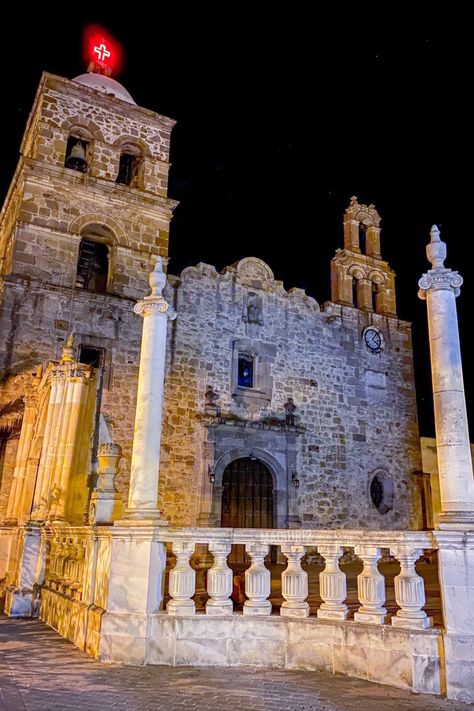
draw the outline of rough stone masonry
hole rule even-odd
[[[353,198],[344,218],[344,249],[337,252],[332,265],[332,301],[321,306],[299,288],[286,291],[265,262],[249,257],[219,273],[211,265],[199,264],[168,280],[166,297],[179,314],[168,330],[164,418],[155,425],[163,428],[159,501],[165,517],[174,525],[222,525],[222,502],[232,461],[258,461],[271,474],[272,526],[404,528],[421,526],[418,475],[421,465],[413,373],[410,325],[396,318],[394,274],[381,256],[379,218],[373,206],[363,206]],[[1,215],[0,268],[1,277],[0,516],[5,514],[15,464],[25,396],[30,396],[37,365],[58,360],[68,334],[73,331],[78,358],[100,353],[100,412],[113,440],[121,446],[124,454],[115,485],[127,496],[142,319],[133,313],[133,303],[147,292],[147,277],[158,255],[167,257],[169,224],[176,203],[167,197],[171,120],[137,105],[122,86],[102,76],[96,87],[88,74],[71,81],[45,73],[41,80],[21,148],[21,157]],[[101,244],[107,257],[105,290],[85,289],[79,278],[86,252]],[[123,156],[134,156],[138,162],[138,179],[131,185],[117,182]],[[82,145],[86,167],[83,173],[67,167],[70,142]],[[245,526],[245,503],[241,497],[236,513]],[[96,439],[91,432],[91,459]],[[242,381],[245,362],[250,372]]]

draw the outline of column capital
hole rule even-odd
[[[166,314],[170,320],[174,320],[177,314],[174,308],[170,306],[163,296],[162,292],[166,284],[166,275],[163,270],[163,265],[164,261],[162,257],[158,256],[155,266],[149,277],[149,283],[151,290],[150,294],[137,302],[134,308],[134,312],[144,317],[155,313]]]
[[[418,283],[419,288],[418,295],[420,299],[425,300],[426,298],[426,292],[432,290],[452,290],[457,298],[460,293],[460,288],[463,283],[463,279],[459,273],[446,268],[441,268],[439,269],[433,269],[422,275]]]
[[[166,314],[168,319],[173,320],[176,318],[177,314],[174,308],[168,304],[168,302],[161,296],[157,297],[150,295],[137,302],[134,307],[134,312],[144,317],[155,313]]]

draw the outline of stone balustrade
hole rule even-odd
[[[91,530],[86,527],[69,527],[61,526],[57,528],[53,527],[51,532],[50,543],[45,572],[44,587],[76,600],[82,600],[85,578],[85,565],[86,551],[89,545],[91,537]]]
[[[346,577],[339,563],[345,549],[352,549],[364,566],[357,580],[359,607],[353,618],[356,623],[382,625],[388,620],[385,606],[385,579],[377,567],[383,550],[388,551],[400,564],[400,572],[395,578],[395,598],[398,609],[391,619],[391,626],[415,629],[423,629],[432,626],[432,621],[423,609],[425,602],[424,580],[416,573],[415,564],[425,548],[431,550],[438,547],[431,532],[419,531],[394,531],[279,529],[220,529],[190,528],[162,530],[157,536],[160,541],[171,544],[177,560],[169,575],[169,601],[165,610],[172,615],[184,615],[195,614],[194,594],[196,573],[189,563],[197,544],[207,544],[214,561],[207,575],[207,591],[210,597],[206,605],[206,615],[229,615],[233,614],[232,593],[232,572],[226,561],[233,544],[245,545],[250,564],[245,573],[245,600],[242,614],[263,616],[271,614],[272,608],[269,598],[271,591],[270,571],[264,561],[271,545],[280,546],[282,555],[286,557],[287,565],[281,576],[281,592],[284,600],[280,609],[280,616],[304,618],[310,615],[308,596],[308,573],[302,568],[301,561],[307,549],[316,549],[326,565],[319,575],[319,590],[322,603],[316,613],[318,618],[341,621],[349,618],[349,609],[345,602],[347,594]]]

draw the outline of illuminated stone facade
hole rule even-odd
[[[272,527],[329,527],[416,528],[422,525],[417,473],[421,469],[412,362],[410,325],[396,318],[394,274],[381,258],[379,215],[353,198],[344,218],[344,247],[332,262],[332,301],[321,306],[299,289],[285,290],[266,263],[249,257],[219,273],[211,265],[199,264],[168,280],[164,295],[179,315],[168,327],[159,501],[164,517],[174,524],[221,526],[225,468],[236,459],[257,460],[269,470],[272,482]],[[147,278],[158,256],[167,257],[169,223],[175,203],[167,197],[167,174],[172,120],[137,106],[126,90],[109,78],[88,74],[71,81],[45,73],[40,84],[21,149],[22,156],[1,215],[2,307],[0,337],[5,346],[1,356],[0,423],[2,462],[0,516],[12,522],[28,520],[41,454],[41,409],[36,404],[29,435],[36,432],[36,449],[18,446],[24,408],[35,382],[32,373],[42,363],[44,373],[57,368],[68,333],[74,333],[75,358],[98,370],[98,411],[89,437],[91,460],[97,459],[98,444],[113,440],[124,452],[114,484],[126,498],[128,489],[142,321],[133,311],[134,302],[147,293]],[[27,470],[30,484],[20,512],[10,495],[13,475],[22,478]],[[81,481],[95,486],[95,464],[85,463]]]

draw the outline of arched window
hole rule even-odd
[[[118,172],[116,182],[134,188],[138,188],[140,180],[140,169],[142,161],[142,155],[140,149],[136,146],[132,144],[124,144],[121,148],[121,152]]]
[[[372,308],[375,313],[377,310],[377,300],[378,288],[378,284],[372,282]]]
[[[367,239],[366,230],[365,226],[361,223],[359,223],[359,247],[361,254],[366,255]]]
[[[382,470],[377,470],[370,483],[370,495],[372,503],[379,512],[380,514],[384,514],[393,509],[394,495],[394,489],[392,480],[388,474]]]
[[[76,127],[71,129],[67,142],[64,167],[81,172],[86,172],[88,167],[89,158],[92,136],[87,130],[82,127]]]
[[[91,226],[85,231],[80,243],[76,274],[76,280],[75,284],[76,288],[97,293],[106,293],[108,284],[110,279],[110,248],[111,238],[108,230],[100,225]]]
[[[357,294],[357,280],[355,276],[353,276],[352,279],[352,302],[354,307],[357,307],[358,303]]]

